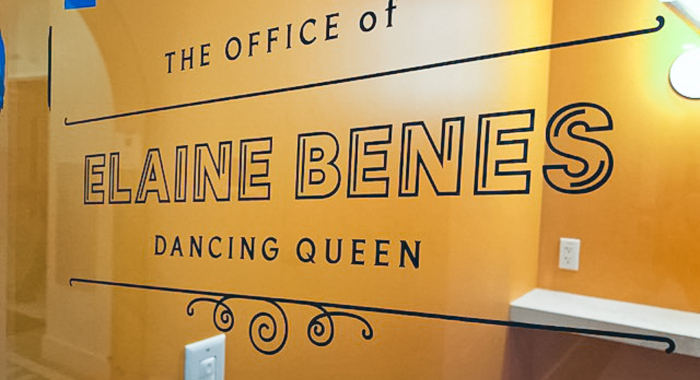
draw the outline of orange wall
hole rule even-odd
[[[50,13],[55,35],[53,110],[50,115],[47,254],[45,334],[35,360],[51,363],[80,379],[181,379],[184,345],[219,333],[212,323],[211,305],[198,305],[192,318],[185,311],[193,296],[67,284],[76,277],[507,320],[509,303],[535,286],[700,312],[697,281],[698,200],[694,120],[698,120],[698,105],[675,95],[667,84],[667,69],[686,43],[699,43],[698,36],[656,0],[603,2],[545,1],[399,1],[394,27],[362,35],[353,23],[368,8],[382,13],[387,1],[368,0],[339,4],[313,0],[289,2],[213,1],[202,7],[196,2],[99,1],[97,9],[66,12],[54,1]],[[254,350],[247,332],[253,314],[269,309],[263,302],[229,301],[236,314],[236,326],[227,336],[227,378],[507,379],[621,379],[645,363],[651,374],[669,364],[693,371],[696,364],[683,358],[664,359],[646,351],[575,337],[508,331],[502,328],[365,313],[376,334],[369,343],[361,338],[361,325],[353,319],[337,319],[335,341],[322,349],[308,342],[306,328],[316,309],[288,305],[289,340],[279,355],[267,357]],[[241,138],[274,136],[271,172],[272,201],[246,202],[83,206],[84,155],[121,151],[123,184],[137,183],[147,149],[160,147],[170,181],[176,145],[233,140],[236,171]],[[390,193],[388,199],[346,199],[344,179],[337,197],[321,201],[293,200],[297,134],[326,130],[338,136],[342,178],[346,178],[350,128],[392,123],[394,140],[389,149]],[[544,131],[548,117],[562,106],[581,101],[600,103],[612,113],[616,128],[602,138],[613,150],[616,168],[610,181],[594,194],[571,196],[554,192],[541,182],[541,164],[557,159],[545,154]],[[531,108],[537,112],[528,163],[517,168],[533,171],[530,195],[476,197],[473,193],[478,115]],[[657,14],[665,15],[668,25],[658,34],[565,49],[529,54],[349,84],[70,127],[64,121],[350,76],[654,26]],[[442,118],[465,116],[462,196],[436,197],[424,181],[420,198],[397,197],[401,123],[424,120],[432,134],[439,134]],[[422,240],[421,270],[397,269],[395,255],[389,268],[349,266],[347,255],[340,265],[304,265],[294,258],[294,243],[301,236]],[[222,61],[221,48],[229,36],[335,13],[342,14],[339,40],[233,62]],[[281,258],[274,262],[192,260],[153,256],[154,234],[260,236],[274,235],[280,240]],[[166,74],[164,52],[211,41],[213,65],[188,73]],[[558,237],[582,238],[581,270],[575,274],[556,269]]]
[[[518,330],[512,330],[508,336],[508,346],[503,380],[654,380],[658,379],[679,380],[691,379],[700,369],[700,361],[696,358],[680,355],[668,355],[664,352],[591,338],[574,335]]]
[[[531,195],[475,198],[473,191],[478,114],[535,108],[537,130],[545,120],[549,56],[547,52],[325,88],[219,104],[69,128],[62,125],[65,116],[70,120],[381,71],[548,43],[551,10],[549,1],[400,2],[394,27],[362,35],[354,22],[366,9],[384,10],[387,2],[370,0],[342,4],[317,1],[291,2],[217,1],[200,8],[191,2],[167,3],[132,1],[101,1],[97,9],[68,13],[54,8],[51,19],[56,31],[55,105],[52,115],[53,198],[50,204],[52,308],[49,312],[49,350],[81,371],[77,358],[107,366],[112,379],[169,379],[181,377],[184,345],[219,333],[211,323],[211,305],[199,305],[193,318],[184,313],[191,296],[66,284],[71,276],[155,285],[330,302],[507,320],[509,302],[536,286],[541,186],[537,174],[544,156],[542,135],[531,133],[529,164],[516,167],[534,171]],[[497,378],[502,375],[507,329],[366,313],[360,313],[374,326],[375,338],[368,343],[361,338],[361,324],[351,319],[338,318],[335,341],[327,348],[316,348],[306,338],[306,326],[317,310],[289,305],[290,337],[283,351],[271,358],[255,352],[248,338],[248,322],[256,312],[266,310],[265,303],[230,301],[237,315],[237,326],[227,336],[227,378],[263,378]],[[125,184],[137,183],[147,148],[161,147],[166,169],[173,167],[175,145],[233,140],[236,169],[239,139],[274,136],[271,172],[272,202],[191,203],[162,205],[82,206],[82,167],[85,154],[122,151],[122,179]],[[390,192],[389,199],[345,199],[345,179],[336,198],[320,201],[293,200],[296,140],[298,133],[332,131],[341,143],[340,168],[346,179],[350,128],[393,123],[393,143],[389,149]],[[465,116],[462,196],[436,197],[424,181],[420,198],[397,198],[401,123],[424,120],[433,134],[439,133],[443,117]],[[399,269],[393,255],[391,268],[353,267],[346,256],[339,266],[301,264],[294,256],[295,241],[303,236],[380,239],[415,239],[423,242],[420,270]],[[229,36],[337,12],[342,14],[341,38],[335,41],[230,63],[221,60],[222,44]],[[261,236],[272,235],[280,240],[281,258],[274,263],[242,261],[223,262],[156,257],[152,254],[154,234]],[[212,41],[212,66],[187,74],[166,74],[164,52]],[[67,228],[72,222],[90,238],[80,239]],[[88,312],[75,315],[79,304],[88,305]],[[67,354],[71,346],[84,352]]]
[[[553,110],[575,101],[591,101],[607,107],[614,119],[614,129],[604,139],[614,154],[615,166],[611,179],[603,188],[589,195],[579,196],[562,195],[546,187],[543,196],[539,287],[691,311],[700,312],[700,255],[700,225],[697,213],[700,208],[700,151],[696,148],[699,137],[700,103],[677,96],[668,83],[668,72],[672,62],[688,44],[700,45],[700,36],[659,1],[555,1],[552,40],[561,41],[583,36],[601,35],[656,26],[656,15],[665,16],[666,24],[662,31],[652,35],[607,42],[585,47],[558,50],[552,53],[549,107]],[[579,272],[562,271],[557,268],[559,237],[581,238],[581,268]],[[556,158],[547,156],[548,163]]]

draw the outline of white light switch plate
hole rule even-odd
[[[184,380],[224,380],[225,342],[225,335],[222,334],[211,338],[187,345],[185,348],[185,359]]]
[[[579,239],[565,238],[560,238],[559,253],[559,268],[572,271],[578,271],[579,269],[580,250],[581,242]]]

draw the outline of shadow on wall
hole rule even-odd
[[[684,380],[689,378],[689,374],[700,374],[700,359],[676,354],[669,355],[660,351],[575,335],[547,332],[511,329],[508,334],[503,374],[503,380]]]

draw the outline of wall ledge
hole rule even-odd
[[[677,345],[676,353],[700,358],[700,314],[587,296],[542,289],[534,289],[520,298],[512,302],[510,308],[510,317],[511,321],[581,328],[618,331],[623,332],[665,336],[674,340]],[[615,338],[602,338],[610,340],[664,351],[666,344]]]

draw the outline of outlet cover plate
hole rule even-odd
[[[559,253],[559,268],[564,270],[579,271],[580,251],[581,242],[579,239],[569,238],[560,238]]]

